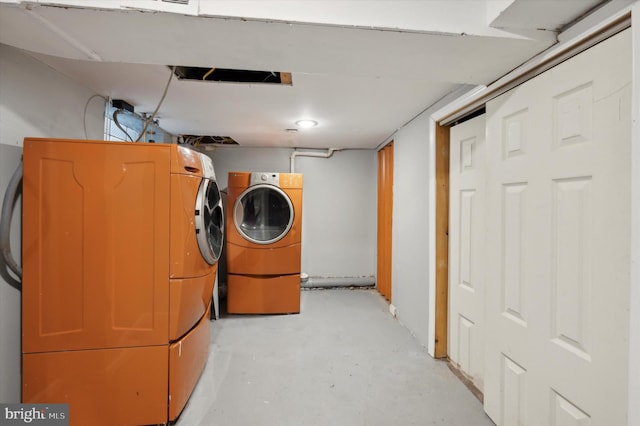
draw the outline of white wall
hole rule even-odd
[[[433,113],[474,87],[463,85],[423,112],[395,133],[390,139],[394,141],[394,166],[392,252],[392,302],[397,317],[412,333],[422,345],[428,348],[432,340],[433,328],[429,318],[433,313],[433,283],[435,279],[435,173],[434,169],[435,123],[431,117]]]
[[[214,168],[218,185],[221,191],[226,190],[228,179],[228,173],[234,171],[274,172],[285,173],[289,171],[289,157],[292,150],[287,148],[264,148],[229,146],[216,146],[214,151],[206,151],[204,152],[212,158],[214,164]]]
[[[3,199],[9,178],[20,161],[22,141],[26,136],[45,137],[85,138],[83,120],[85,106],[93,93],[31,58],[19,50],[0,44],[0,120],[0,195]],[[20,293],[8,285],[4,268],[0,274],[0,402],[19,402],[21,389],[20,362],[21,342]],[[102,139],[103,125],[103,101],[99,98],[93,98],[87,109],[87,132],[89,137]],[[21,230],[21,222],[15,219],[12,225],[12,242],[19,242]],[[16,246],[13,251],[15,259],[20,261],[20,247]],[[19,210],[13,217],[19,219],[20,214]]]
[[[399,320],[412,332],[422,345],[426,346],[428,341],[429,262],[429,186],[428,188],[430,154],[429,150],[430,120],[428,114],[422,114],[397,132],[394,136],[393,230],[392,241],[392,303],[396,308],[396,314]]]
[[[296,157],[295,172],[304,174],[302,229],[302,271],[313,277],[334,278],[375,276],[376,220],[376,202],[377,168],[374,150],[336,151],[331,158]],[[288,172],[291,149],[277,148],[219,147],[209,154],[213,160],[218,183],[221,191],[227,188],[227,174],[231,171],[249,171]]]
[[[377,169],[376,150],[349,150],[335,152],[331,158],[296,157],[296,171],[304,174],[305,186],[304,195],[302,270],[312,277],[373,277],[376,272],[377,223],[376,219]]]

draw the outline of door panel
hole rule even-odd
[[[484,264],[483,254],[485,195],[485,116],[480,116],[450,128],[450,170],[449,269],[449,319],[450,335],[448,341],[448,351],[450,359],[467,375],[481,391],[483,386],[484,364]]]
[[[392,287],[392,225],[393,203],[393,141],[378,152],[378,183],[377,230],[378,234],[377,241],[377,288],[381,295],[391,303]]]
[[[486,333],[485,410],[497,425],[625,425],[627,408],[629,251],[630,205],[630,104],[631,94],[630,33],[628,29],[487,103],[487,157],[486,312]]]

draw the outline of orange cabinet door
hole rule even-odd
[[[23,212],[23,352],[38,352],[163,344],[168,341],[169,278],[170,152],[168,145],[112,143],[96,141],[48,140],[26,138],[24,144]]]

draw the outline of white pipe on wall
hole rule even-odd
[[[326,152],[318,151],[298,151],[294,149],[290,156],[290,173],[295,173],[295,157],[300,156],[314,157],[327,158],[331,157],[335,151],[340,151],[340,148],[327,148]]]
[[[376,283],[374,276],[368,276],[366,277],[310,277],[304,280],[301,279],[301,288],[326,288],[349,287],[374,287]]]

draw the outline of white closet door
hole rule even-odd
[[[473,382],[481,391],[483,387],[484,367],[484,246],[485,231],[484,226],[485,195],[484,182],[486,173],[485,160],[485,117],[482,115],[450,128],[450,171],[449,266],[449,323],[448,353],[450,358]]]
[[[630,251],[630,169],[631,33],[627,30],[487,103],[487,303],[486,320],[485,409],[497,425],[584,426],[623,426],[627,424],[629,255]]]

